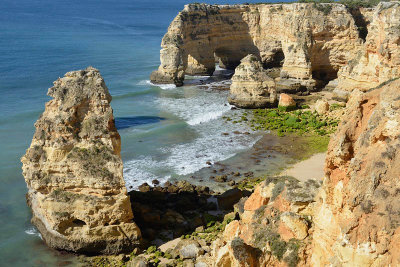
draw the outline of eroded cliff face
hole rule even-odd
[[[359,91],[354,91],[347,105],[348,114],[343,118],[335,137],[331,141],[329,145],[326,163],[326,177],[324,182],[323,189],[320,193],[314,219],[315,227],[312,252],[312,262],[314,266],[321,266],[331,264],[335,266],[398,266],[400,262],[400,204],[398,200],[400,169],[400,155],[398,151],[400,147],[400,80],[396,80],[382,87],[363,94]]]
[[[321,188],[319,181],[310,180],[302,183],[291,177],[270,177],[257,186],[250,197],[241,199],[235,206],[235,219],[227,224],[221,237],[212,243],[210,254],[197,258],[197,263],[205,263],[209,266],[367,266],[400,266],[400,205],[399,201],[400,155],[398,151],[400,147],[400,78],[379,88],[364,93],[358,90],[354,91],[347,104],[345,115],[329,145],[325,166],[325,177]]]
[[[339,81],[338,90],[350,92],[355,89],[365,91],[378,85],[383,82],[400,76],[400,2],[381,2],[374,10],[371,16],[365,15],[370,22],[368,26],[368,33],[365,43],[362,48],[353,59],[340,70],[339,75]]]
[[[114,123],[113,112],[110,106],[111,96],[98,70],[90,67],[84,70],[71,72],[56,81],[48,93],[53,99],[48,102],[44,112],[35,124],[36,130],[31,145],[21,160],[23,164],[23,174],[28,187],[27,201],[33,212],[32,222],[37,227],[46,243],[53,248],[77,252],[110,254],[128,250],[137,245],[140,238],[140,231],[133,221],[133,216],[122,173],[123,166],[120,154],[121,140]]]
[[[214,70],[216,60],[223,67],[234,69],[239,64],[241,59],[249,54],[254,54],[258,56],[266,68],[277,67],[282,67],[280,75],[283,80],[293,79],[310,89],[317,87],[321,84],[336,78],[338,70],[350,60],[362,46],[362,41],[359,37],[359,33],[353,17],[343,5],[337,4],[306,4],[294,3],[292,4],[281,4],[237,5],[223,6],[199,4],[186,5],[170,25],[162,41],[162,49],[160,55],[161,64],[158,70],[151,75],[151,81],[158,83],[174,83],[178,85],[182,85],[184,74],[211,74]]]

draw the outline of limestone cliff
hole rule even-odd
[[[382,87],[363,94],[359,91],[354,91],[347,105],[348,113],[343,119],[334,138],[330,141],[326,163],[326,177],[324,182],[323,189],[320,193],[314,220],[316,227],[313,240],[312,257],[313,266],[329,265],[336,266],[398,266],[400,262],[400,205],[398,200],[400,169],[400,117],[400,80],[396,80]]]
[[[368,33],[365,43],[354,58],[350,60],[348,64],[341,69],[339,73],[339,81],[338,90],[350,92],[355,89],[365,91],[378,85],[383,82],[400,76],[400,2],[381,2],[375,9],[368,25]]]
[[[241,60],[241,64],[235,69],[235,72],[232,78],[232,83],[230,89],[229,103],[244,108],[249,108],[272,107],[277,104],[277,97],[275,81],[269,75],[255,55],[249,55]]]
[[[239,65],[241,59],[249,54],[254,54],[260,58],[265,68],[282,67],[280,74],[281,79],[299,83],[310,89],[337,77],[337,71],[356,55],[357,51],[362,48],[362,40],[359,36],[358,28],[351,13],[342,4],[320,4],[294,3],[288,4],[223,5],[190,4],[185,7],[172,22],[162,41],[160,56],[161,64],[158,70],[151,75],[151,81],[158,83],[174,83],[178,85],[182,85],[184,74],[209,74],[214,71],[216,60],[223,67],[232,69]]]
[[[54,82],[54,86],[48,90],[48,95],[54,98],[47,103],[44,112],[35,124],[36,130],[31,144],[26,153],[22,158],[23,172],[28,188],[27,200],[33,212],[32,223],[37,227],[46,243],[53,248],[77,252],[110,254],[128,250],[137,245],[140,238],[140,232],[133,220],[133,216],[122,174],[123,167],[120,152],[121,140],[114,123],[113,112],[110,106],[111,96],[98,70],[90,67],[84,70],[71,72]]]
[[[242,199],[235,207],[235,217],[225,228],[222,236],[212,243],[210,255],[197,258],[197,263],[205,263],[209,266],[367,266],[400,266],[400,205],[398,199],[399,192],[400,160],[400,79],[399,79],[365,93],[355,90],[347,104],[347,110],[337,131],[330,141],[325,166],[325,178],[322,186],[316,181],[300,182],[290,177],[268,178],[257,187],[249,198]]]

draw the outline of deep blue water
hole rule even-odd
[[[100,70],[113,97],[112,105],[122,139],[122,155],[125,167],[124,174],[128,186],[136,187],[139,183],[156,178],[164,180],[193,172],[204,166],[206,160],[223,160],[250,146],[255,140],[253,136],[238,138],[233,142],[221,136],[221,131],[236,130],[225,125],[218,118],[231,111],[226,104],[226,93],[189,85],[181,88],[151,86],[148,81],[149,74],[159,65],[159,52],[161,39],[169,24],[186,3],[196,1],[184,0],[79,0],[60,1],[56,0],[2,0],[0,7],[0,183],[0,266],[56,266],[65,260],[74,260],[73,256],[64,256],[46,247],[30,223],[30,213],[25,202],[26,185],[22,176],[20,159],[29,145],[34,131],[34,124],[49,98],[46,94],[53,81],[70,71],[92,66]],[[237,3],[233,1],[213,0],[209,3]]]

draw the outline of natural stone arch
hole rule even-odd
[[[199,75],[210,75],[214,70],[217,57],[221,67],[233,69],[239,64],[241,59],[249,54],[257,55],[266,68],[274,67],[281,67],[280,75],[280,85],[287,88],[287,84],[299,84],[301,88],[313,89],[318,87],[316,79],[326,80],[336,77],[338,70],[346,65],[348,61],[355,57],[355,53],[362,45],[358,30],[353,17],[342,4],[320,4],[330,6],[330,13],[326,14],[312,4],[302,3],[288,4],[232,5],[217,5],[195,4],[186,5],[183,11],[174,19],[162,41],[162,49],[160,55],[161,63],[157,71],[152,72],[151,81],[155,83],[172,83],[183,86],[184,74]],[[320,56],[317,49],[318,45],[328,52],[328,64],[319,64],[316,58]]]

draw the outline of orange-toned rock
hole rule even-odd
[[[214,266],[225,267],[229,267],[233,266],[238,267],[252,267],[259,266],[257,256],[257,250],[243,242],[243,240],[239,238],[235,238],[230,242],[226,245],[219,249],[216,254],[216,260]]]
[[[283,240],[288,241],[293,238],[297,239],[302,240],[308,236],[308,226],[304,219],[299,216],[296,214],[288,212],[284,212],[280,217],[281,222],[278,229],[278,232]]]
[[[400,147],[400,79],[389,83],[381,88],[376,89],[364,94],[354,90],[347,104],[348,111],[329,145],[326,163],[326,178],[324,182],[323,189],[320,193],[314,219],[315,229],[313,236],[312,259],[312,265],[317,266],[335,265],[340,266],[400,266],[400,204],[399,200],[400,155],[398,151]]]
[[[239,236],[240,230],[240,223],[238,220],[234,220],[227,225],[226,226],[223,235],[225,240],[231,240],[236,237]]]
[[[267,204],[269,200],[269,198],[267,197],[263,197],[261,194],[261,188],[259,185],[255,190],[253,194],[248,198],[244,205],[244,209],[250,211],[256,210],[262,206]]]
[[[294,107],[296,106],[296,102],[294,100],[291,96],[287,94],[281,93],[279,98],[279,102],[278,106],[283,107]]]

